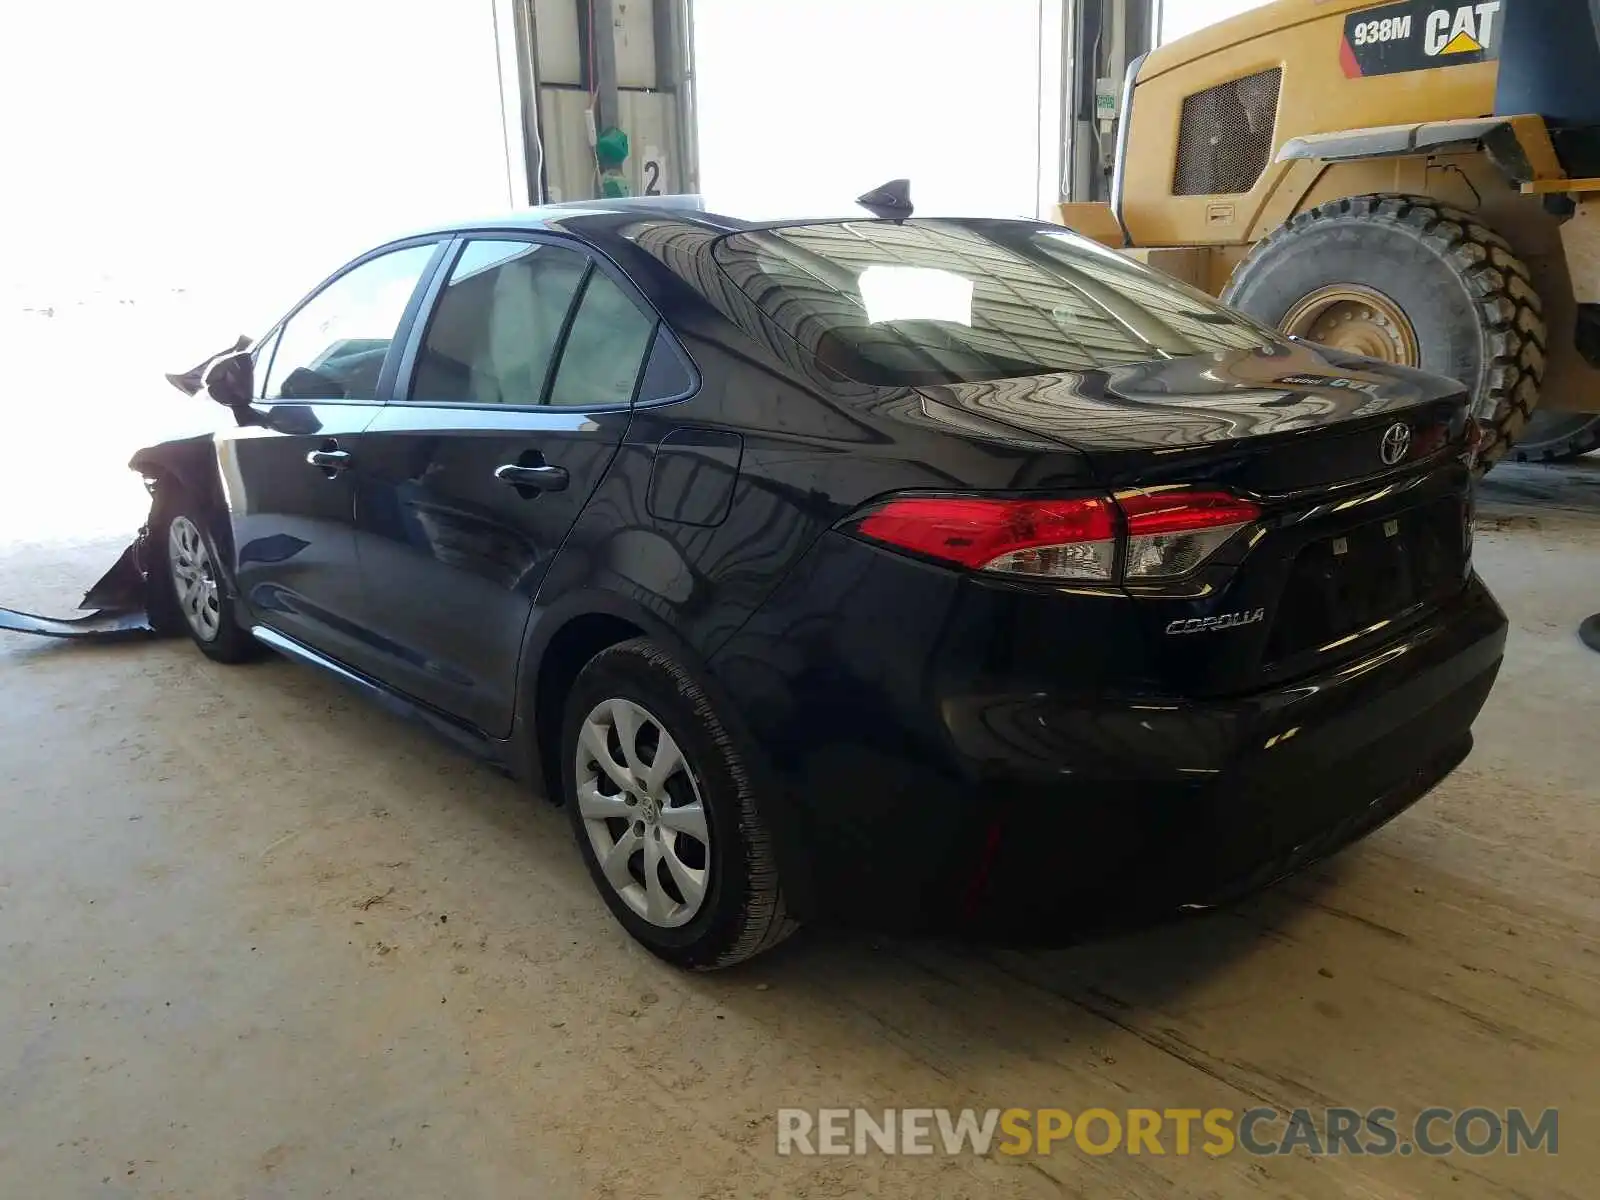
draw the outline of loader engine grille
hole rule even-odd
[[[1205,195],[1242,193],[1251,190],[1267,163],[1271,150],[1282,68],[1274,68],[1208,88],[1183,99],[1173,190],[1173,195]]]

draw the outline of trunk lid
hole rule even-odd
[[[1164,360],[1106,370],[922,387],[929,402],[987,417],[1069,445],[1088,457],[1101,481],[1111,488],[1182,482],[1230,486],[1258,496],[1282,495],[1378,477],[1415,462],[1466,436],[1466,395],[1460,384],[1411,369],[1349,360],[1298,342]],[[1404,456],[1391,465],[1382,458],[1380,436],[1399,420],[1406,424],[1410,441]]]
[[[1152,647],[1150,693],[1207,696],[1236,694],[1358,657],[1460,592],[1470,570],[1470,487],[1467,398],[1459,383],[1404,368],[1349,360],[1296,342],[1258,349],[1168,360],[1102,371],[923,388],[927,400],[999,420],[1078,449],[1108,492],[1178,485],[1230,490],[1260,503],[1262,518],[1182,580],[1124,583]]]

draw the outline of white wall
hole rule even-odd
[[[248,328],[258,328],[284,299],[380,237],[435,218],[502,209],[510,203],[491,0],[272,0],[164,0],[136,5],[117,0],[10,4],[0,22],[0,150],[10,182],[0,195],[8,228],[29,227],[20,263],[8,264],[1,303],[22,293],[48,303],[106,285],[134,295],[180,286],[213,294]]]
[[[852,198],[892,177],[909,176],[918,211],[1036,216],[1040,189],[1039,0],[693,0],[701,188],[712,202],[798,213],[849,211]]]
[[[240,333],[257,334],[325,273],[394,232],[442,218],[503,210],[510,202],[491,0],[27,0],[0,13],[0,216],[8,238],[0,279],[0,355],[8,390],[8,435],[15,444],[51,444],[70,428],[75,468],[69,473],[44,456],[26,457],[0,476],[0,542],[132,533],[148,507],[137,477],[124,468],[131,450],[221,416],[211,405],[179,395],[161,373],[189,368]]]
[[[1269,0],[1164,0],[1161,13],[1160,40],[1163,44],[1214,23],[1269,2]]]

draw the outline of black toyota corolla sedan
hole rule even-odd
[[[332,671],[521,776],[564,805],[597,888],[626,930],[657,955],[690,967],[725,966],[771,946],[803,920],[1046,935],[1216,904],[1272,881],[1368,832],[1423,795],[1461,761],[1502,656],[1506,620],[1470,565],[1470,477],[1477,432],[1459,383],[1286,340],[1170,279],[1059,228],[1035,222],[872,217],[762,223],[712,213],[688,199],[556,207],[431,231],[381,246],[337,271],[252,346],[211,362],[204,387],[237,418],[226,432],[139,453],[155,501],[143,551],[153,625],[188,631],[208,656],[231,663],[264,646]]]

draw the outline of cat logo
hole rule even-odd
[[[1340,66],[1348,79],[1415,71],[1443,69],[1497,60],[1505,0],[1476,0],[1441,7],[1438,0],[1398,0],[1392,3],[1347,12],[1339,53]]]
[[[1479,3],[1465,5],[1452,9],[1437,9],[1429,12],[1424,25],[1424,52],[1431,57],[1450,55],[1482,53],[1491,45],[1495,30],[1495,20],[1501,6],[1501,0],[1485,0]]]

